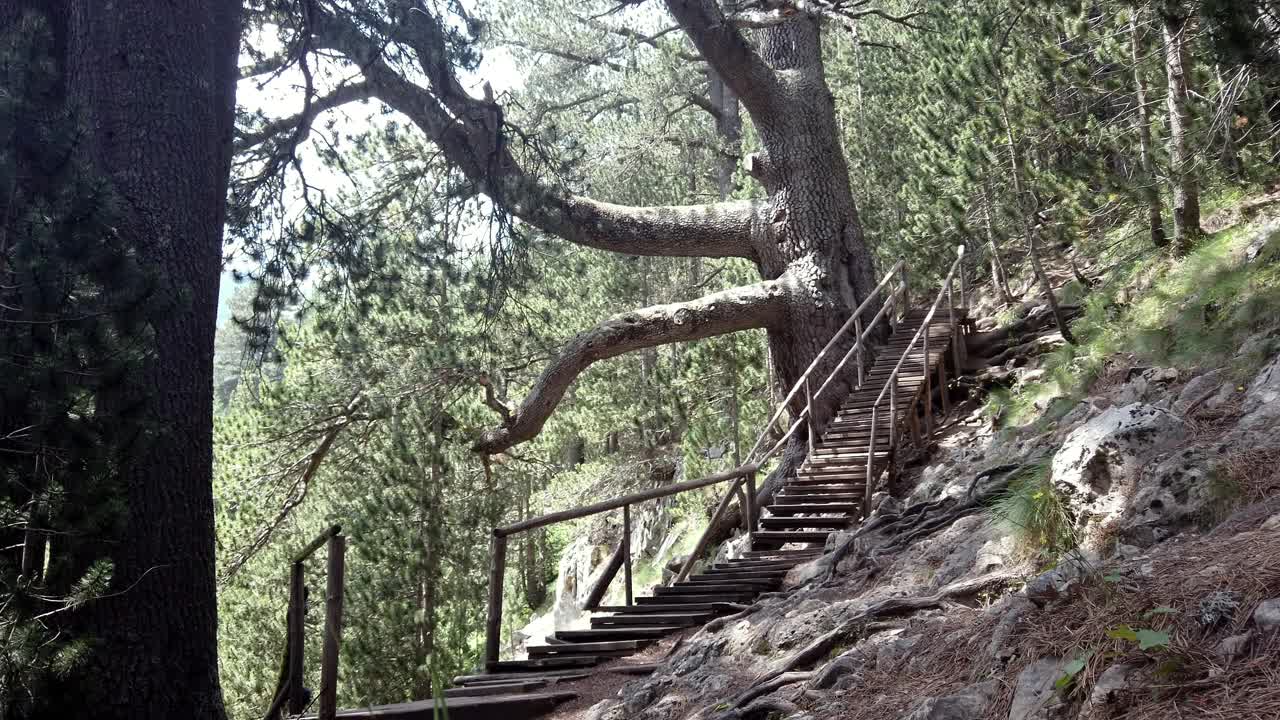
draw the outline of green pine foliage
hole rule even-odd
[[[130,240],[114,229],[115,201],[109,187],[95,176],[81,156],[79,119],[60,109],[61,69],[53,56],[53,36],[41,16],[31,13],[0,39],[0,489],[0,713],[5,717],[58,716],[71,699],[49,695],[46,684],[71,672],[85,659],[95,640],[81,629],[80,612],[107,590],[113,572],[106,550],[127,517],[117,470],[120,452],[137,451],[145,430],[128,407],[102,401],[120,390],[141,361],[155,280],[138,262]]]

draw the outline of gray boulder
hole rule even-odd
[[[1241,409],[1242,415],[1236,429],[1236,434],[1256,432],[1271,433],[1280,419],[1280,355],[1277,355],[1259,372],[1245,392]]]
[[[1128,499],[1134,492],[1145,468],[1183,441],[1186,435],[1186,427],[1181,419],[1169,412],[1147,405],[1137,403],[1126,406],[1110,408],[1072,432],[1054,456],[1052,462],[1052,479],[1056,488],[1064,495],[1086,548],[1097,549],[1090,534],[1121,515],[1126,509]]]
[[[1196,447],[1180,450],[1163,458],[1142,472],[1138,483],[1132,491],[1119,521],[1120,538],[1125,543],[1138,548],[1145,548],[1169,538],[1201,521],[1208,510],[1218,502],[1214,489],[1214,476],[1220,461],[1220,455],[1205,448]]]
[[[1223,370],[1219,369],[1214,369],[1195,377],[1185,385],[1174,402],[1172,408],[1173,412],[1181,416],[1186,414],[1194,404],[1207,402],[1207,399],[1218,392],[1226,380]]]
[[[1095,683],[1089,697],[1082,707],[1078,717],[1082,720],[1091,720],[1105,718],[1110,716],[1110,709],[1115,703],[1120,693],[1127,689],[1129,684],[1129,677],[1134,670],[1134,666],[1123,664],[1118,664],[1110,667],[1101,674]]]
[[[967,687],[959,693],[947,696],[924,698],[902,720],[981,720],[998,693],[1000,686],[998,681],[990,680]]]
[[[1061,716],[1062,704],[1055,685],[1056,681],[1063,676],[1066,662],[1063,658],[1043,658],[1026,667],[1019,675],[1009,714],[1009,720],[1047,720]]]
[[[1265,632],[1270,632],[1280,629],[1280,598],[1272,598],[1261,603],[1255,611],[1253,615],[1253,622],[1258,629]]]

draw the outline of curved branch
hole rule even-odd
[[[309,112],[305,110],[294,115],[276,119],[270,121],[254,132],[238,132],[234,148],[236,154],[242,153],[266,142],[277,135],[293,130],[302,129],[301,139],[305,139],[315,118],[325,111],[356,101],[367,99],[372,96],[372,90],[367,82],[360,81],[340,85],[327,95],[316,98],[312,101]]]
[[[777,77],[743,35],[725,16],[718,3],[713,0],[666,0],[667,7],[707,62],[734,92],[753,115],[767,112],[780,94]]]
[[[539,229],[579,245],[633,255],[754,258],[753,228],[762,222],[763,204],[754,200],[695,206],[641,207],[614,205],[571,194],[546,184],[525,172],[507,146],[500,106],[490,100],[477,99],[463,92],[445,58],[419,52],[418,60],[429,67],[434,92],[407,80],[386,62],[382,45],[365,36],[351,21],[329,14],[317,27],[318,43],[339,52],[360,68],[372,95],[408,118],[438,145],[445,157],[502,208]]]
[[[772,327],[783,320],[791,295],[789,279],[785,275],[778,280],[766,281],[711,294],[689,302],[655,306],[617,315],[570,340],[557,359],[553,361],[537,380],[510,423],[482,434],[472,449],[477,452],[493,454],[535,437],[579,374],[594,362],[644,348],[711,337],[743,330]]]

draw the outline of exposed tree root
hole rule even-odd
[[[834,580],[840,562],[856,550],[869,559],[874,555],[897,551],[918,539],[950,525],[959,519],[978,511],[997,495],[1007,488],[1009,480],[1024,465],[1006,464],[987,469],[975,476],[963,501],[947,498],[916,504],[895,515],[889,514],[872,519],[823,559],[822,564],[828,572],[820,584],[825,586]],[[890,539],[880,545],[870,548],[862,538],[874,532],[885,534]],[[991,483],[975,494],[975,490],[983,480],[998,476],[996,482]],[[934,516],[935,511],[950,508],[945,514]]]
[[[813,665],[825,657],[839,643],[853,639],[861,639],[871,622],[886,617],[912,613],[922,610],[944,608],[953,604],[951,599],[972,596],[990,588],[1002,586],[1017,578],[1016,574],[1005,572],[995,572],[975,578],[955,582],[943,588],[934,595],[921,597],[889,598],[871,605],[863,611],[844,621],[841,625],[819,637],[791,656],[775,671],[764,676],[741,694],[739,698],[747,696],[757,697],[759,688],[780,687],[772,685],[788,675],[797,675],[796,669]]]

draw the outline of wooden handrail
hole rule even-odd
[[[546,514],[494,529],[493,534],[499,537],[505,537],[547,525],[581,518],[621,508],[636,503],[677,494],[682,492],[728,481],[743,477],[758,470],[758,466],[752,463],[748,463],[736,468],[697,479],[663,486],[576,508]]]
[[[805,382],[831,349],[858,320],[863,312],[898,272],[905,268],[904,261],[899,260],[853,312],[841,327],[814,358],[793,385],[791,389],[779,404],[770,418],[764,425],[762,431],[747,457],[751,458],[759,451],[768,433],[803,386]]]
[[[965,247],[961,244],[957,249],[957,258],[953,263],[938,293],[926,314],[920,327],[906,346],[894,367],[871,406],[871,413],[865,475],[864,498],[862,513],[864,518],[869,514],[875,479],[879,476],[875,471],[875,453],[879,406],[888,392],[891,398],[890,417],[890,432],[893,433],[896,422],[896,389],[898,376],[911,351],[923,336],[924,357],[923,362],[926,387],[926,392],[932,394],[929,384],[930,376],[928,350],[928,342],[930,325],[944,296],[952,297],[952,284],[956,271],[961,265],[964,257]],[[926,410],[926,425],[928,425],[930,411]],[[952,312],[952,331],[954,334],[954,312]]]

